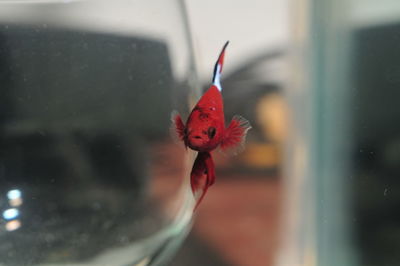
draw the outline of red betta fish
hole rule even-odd
[[[223,66],[225,50],[229,42],[226,42],[215,65],[213,77],[211,86],[200,99],[193,109],[188,118],[186,124],[184,124],[180,115],[174,111],[172,115],[173,129],[177,132],[179,139],[183,141],[185,145],[193,150],[198,151],[191,173],[191,186],[196,202],[194,210],[198,207],[207,190],[215,181],[215,166],[210,152],[219,147],[223,150],[231,149],[237,151],[242,148],[247,132],[251,127],[248,121],[240,116],[234,116],[228,127],[225,127],[225,122],[222,96],[221,92],[220,77]]]

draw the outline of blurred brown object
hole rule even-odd
[[[246,266],[265,266],[272,265],[278,245],[278,237],[280,218],[281,186],[279,178],[269,178],[263,179],[255,178],[248,174],[233,176],[230,174],[229,179],[220,174],[218,177],[224,177],[216,181],[216,184],[209,191],[198,211],[193,230],[193,234],[206,243],[231,265]]]

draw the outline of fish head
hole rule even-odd
[[[186,128],[185,131],[185,137],[186,145],[194,150],[201,151],[210,151],[214,149],[218,146],[221,141],[224,126],[222,120],[214,115],[213,111],[206,112],[203,108],[198,108],[193,110]]]
[[[194,150],[201,151],[210,151],[214,149],[215,149],[218,144],[218,141],[216,141],[217,128],[213,126],[207,126],[203,127],[198,127],[194,129],[189,128],[187,136],[187,146]]]

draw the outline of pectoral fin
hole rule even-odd
[[[219,147],[225,152],[236,154],[240,152],[244,149],[244,145],[247,132],[251,127],[250,123],[244,118],[238,115],[237,115],[232,118],[232,120],[229,125],[225,130],[224,137]]]
[[[171,118],[172,124],[170,128],[170,132],[173,139],[180,141],[182,141],[184,140],[185,130],[185,126],[182,119],[180,115],[177,111],[173,111],[171,114]]]

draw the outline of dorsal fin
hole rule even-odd
[[[215,65],[214,70],[212,82],[218,89],[220,91],[222,91],[222,88],[220,84],[220,77],[223,67],[224,60],[225,50],[229,43],[229,41],[227,41],[223,47],[221,52]]]

